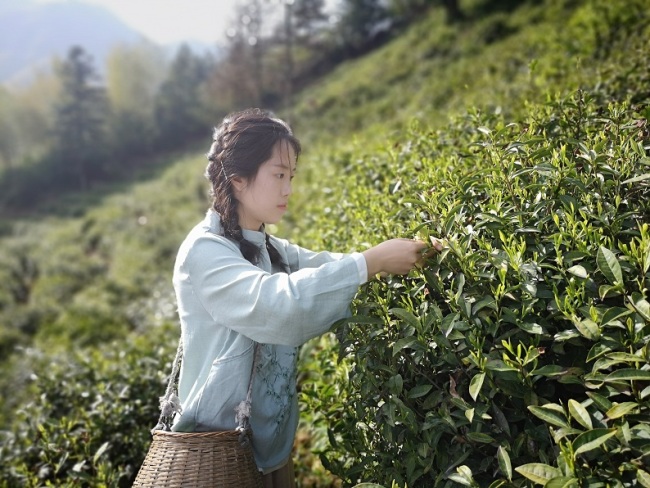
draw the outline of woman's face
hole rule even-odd
[[[287,210],[289,197],[292,191],[292,180],[296,170],[296,154],[291,145],[286,141],[280,141],[275,145],[271,157],[260,166],[255,177],[247,180],[241,177],[234,177],[232,181],[236,199],[238,200],[238,209],[239,223],[242,229],[258,231],[263,224],[273,224],[278,222]]]

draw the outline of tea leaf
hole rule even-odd
[[[650,179],[650,173],[646,173],[648,174],[644,174],[631,178],[630,178],[622,182],[622,184],[633,183]]]
[[[483,298],[474,304],[472,308],[472,315],[476,315],[479,311],[486,307],[487,307],[493,310],[497,310],[497,306],[493,296],[488,296]]]
[[[602,317],[601,323],[603,326],[607,325],[634,312],[626,308],[618,307],[613,307],[606,310]]]
[[[591,392],[587,392],[587,396],[590,398],[600,411],[605,412],[611,408],[613,404],[608,399],[601,395],[597,393]]]
[[[486,369],[493,371],[506,372],[518,372],[518,370],[513,366],[507,364],[503,361],[498,359],[489,359],[486,364]]]
[[[96,452],[93,458],[93,463],[97,463],[97,462],[102,455],[107,451],[110,446],[110,442],[104,442],[99,448]]]
[[[572,443],[575,455],[577,455],[598,448],[610,438],[616,435],[617,429],[614,428],[610,429],[605,429],[601,428],[599,429],[594,429],[579,435]]]
[[[611,409],[606,412],[607,418],[614,419],[622,417],[639,407],[638,403],[632,402],[622,402],[614,405]]]
[[[410,347],[419,341],[416,337],[406,337],[400,339],[394,343],[393,348],[393,353],[392,351],[393,356],[397,355],[401,351],[406,348]]]
[[[599,287],[599,296],[602,300],[608,297],[618,296],[622,295],[621,285],[603,285]]]
[[[507,419],[505,415],[499,408],[496,403],[492,403],[492,409],[495,421],[498,427],[500,428],[510,436],[511,433],[509,424]]]
[[[528,410],[536,416],[546,422],[559,427],[569,427],[565,416],[556,411],[547,408],[535,406],[528,406]]]
[[[512,470],[511,461],[509,455],[507,451],[503,446],[499,446],[497,452],[497,456],[499,467],[502,473],[506,476],[508,480],[512,481]]]
[[[643,299],[639,300],[631,303],[633,307],[646,321],[650,322],[650,303]]]
[[[475,442],[482,443],[491,443],[495,441],[496,440],[492,437],[490,435],[478,432],[468,432],[466,435],[468,439]]]
[[[580,434],[584,432],[583,430],[580,430],[573,428],[562,427],[557,429],[553,429],[552,434],[554,440],[557,444],[561,440],[569,436],[575,436]]]
[[[633,368],[625,368],[613,372],[607,375],[604,379],[605,382],[609,382],[625,380],[650,380],[650,371],[644,370],[640,370]]]
[[[592,429],[593,425],[589,414],[585,407],[580,403],[573,399],[569,399],[568,406],[569,412],[574,419],[584,427],[588,429]]]
[[[421,326],[418,318],[411,312],[407,310],[400,308],[394,308],[389,310],[389,312],[396,316],[408,324],[414,327],[419,330]]]
[[[645,363],[646,361],[644,358],[631,354],[623,352],[614,352],[606,354],[607,358],[615,360],[621,362],[638,362]]]
[[[464,412],[465,416],[471,424],[473,420],[474,416],[475,410],[476,409],[472,408],[470,409],[469,409]]]
[[[575,265],[568,269],[567,272],[571,274],[580,278],[587,278],[588,274],[586,270],[583,266],[579,265]]]
[[[601,341],[594,344],[590,350],[587,356],[587,362],[590,362],[611,351],[613,346],[603,341]]]
[[[642,487],[646,488],[650,488],[650,474],[644,470],[639,468],[637,471],[636,477]]]
[[[453,473],[448,476],[448,479],[464,486],[471,486],[472,483],[461,475],[456,473]]]
[[[650,385],[649,385],[641,391],[640,396],[641,399],[645,399],[646,397],[650,396]]]
[[[403,388],[403,378],[399,373],[390,378],[387,382],[387,387],[390,393],[397,395],[399,395]]]
[[[572,318],[573,323],[578,331],[586,338],[595,341],[599,339],[600,335],[600,330],[597,324],[593,320],[589,319],[581,319],[577,317]]]
[[[422,397],[429,393],[429,392],[433,387],[433,385],[421,385],[414,387],[410,390],[409,389],[408,398],[409,398],[413,399]]]
[[[562,366],[556,365],[546,365],[542,367],[531,371],[531,375],[547,376],[549,377],[558,376],[566,373],[566,368]]]
[[[473,475],[473,474],[471,470],[468,466],[464,465],[462,465],[457,468],[457,472],[467,479],[472,481]]]
[[[485,378],[485,373],[480,373],[475,375],[472,379],[470,383],[469,390],[470,395],[475,402],[479,393]]]
[[[544,334],[544,330],[539,324],[533,323],[529,323],[522,321],[517,321],[516,325],[521,329],[529,333],[530,334]]]
[[[515,470],[525,477],[538,484],[544,485],[553,478],[561,477],[562,475],[561,471],[557,468],[541,463],[528,463],[515,468]]]
[[[613,252],[603,246],[600,246],[597,255],[597,264],[599,269],[610,283],[614,285],[621,284],[623,283],[623,277],[620,265],[616,257]]]

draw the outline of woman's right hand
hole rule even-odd
[[[365,257],[368,270],[368,279],[378,274],[407,274],[417,266],[423,264],[424,258],[423,251],[428,247],[424,241],[398,238],[385,241],[367,250],[362,253]],[[438,241],[434,241],[431,250],[441,251],[442,246]]]

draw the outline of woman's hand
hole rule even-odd
[[[436,240],[432,240],[433,246],[425,252],[427,245],[424,241],[397,238],[385,241],[363,252],[366,261],[369,279],[377,274],[406,274],[416,267],[422,265],[425,259],[433,253],[442,250],[442,244]]]

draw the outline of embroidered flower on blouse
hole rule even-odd
[[[277,415],[275,420],[276,426],[276,433],[282,430],[285,424],[295,396],[296,388],[295,364],[297,359],[298,348],[279,348],[276,346],[262,345],[261,356],[256,373],[260,381],[266,388],[265,394],[267,398],[272,399],[277,408]]]

